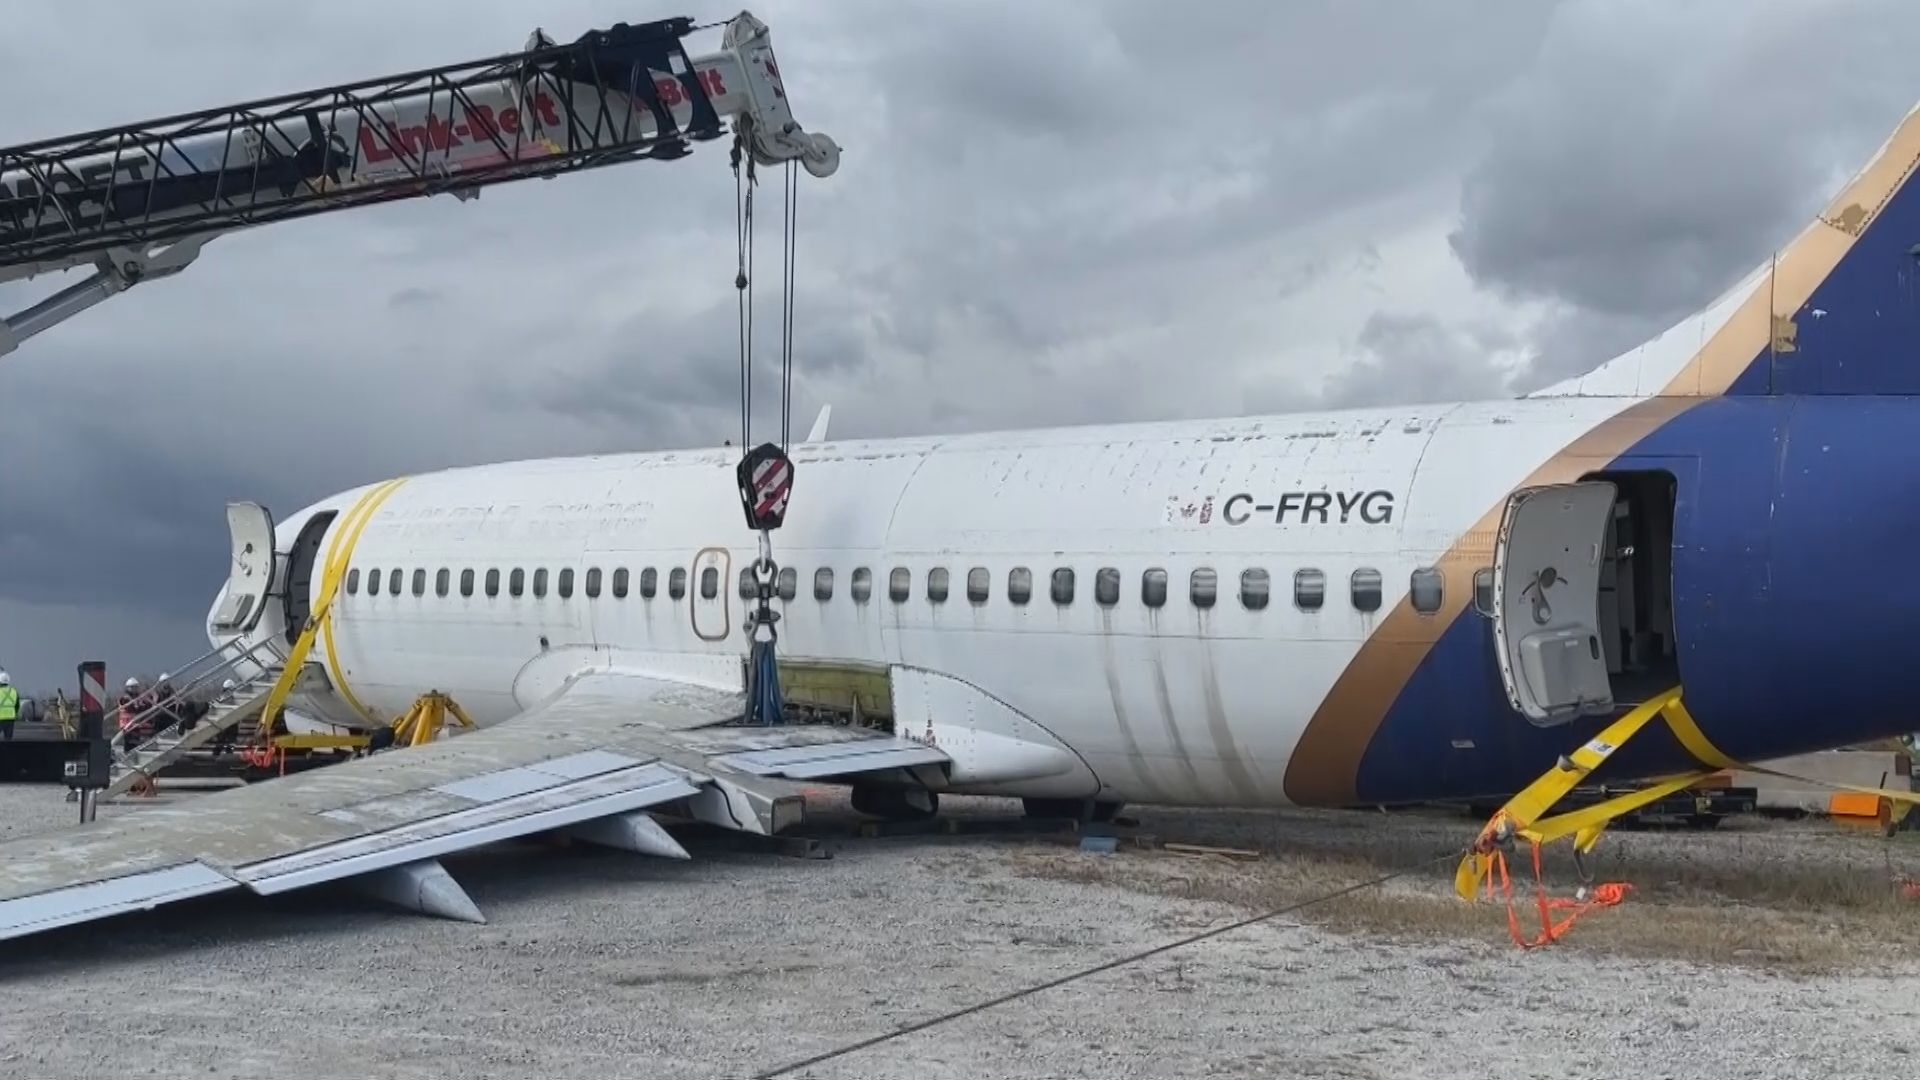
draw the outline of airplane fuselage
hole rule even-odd
[[[1920,520],[1920,453],[1905,432],[1920,410],[1910,398],[1565,398],[797,446],[794,504],[773,548],[780,567],[778,652],[793,682],[841,679],[849,701],[866,678],[898,733],[981,750],[956,768],[954,788],[1033,796],[1202,805],[1354,804],[1502,793],[1522,785],[1612,714],[1678,684],[1706,733],[1729,755],[1763,757],[1910,730],[1920,668],[1902,659],[1920,595],[1901,557]],[[748,644],[741,577],[758,551],[732,484],[737,451],[718,449],[524,462],[450,470],[342,493],[281,522],[277,548],[345,559],[321,659],[334,690],[304,706],[332,723],[389,722],[428,689],[448,692],[484,725],[509,718],[583,670],[613,667],[738,688]],[[1529,722],[1503,679],[1491,570],[1504,506],[1515,489],[1599,477],[1619,487],[1616,527],[1569,543],[1566,558],[1599,562],[1596,655],[1604,649],[1613,703],[1567,724]],[[322,599],[323,573],[306,573],[304,604],[272,605],[258,633],[278,633]],[[1688,765],[1672,740],[1649,736],[1626,764],[1641,773]],[[341,534],[356,505],[378,498],[356,539]]]

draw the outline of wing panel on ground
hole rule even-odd
[[[0,843],[0,940],[239,886],[264,894],[393,868],[502,840],[628,814],[650,807],[680,807],[702,821],[759,832],[773,832],[797,819],[801,800],[772,777],[806,778],[944,762],[939,751],[882,733],[833,727],[747,728],[727,724],[741,713],[742,694],[626,672],[579,675],[547,700],[504,723],[421,747],[397,750],[64,831]]]
[[[696,794],[701,788],[676,771],[656,763],[482,804],[470,809],[361,836],[313,850],[237,868],[235,876],[259,894],[268,895],[375,871],[661,804]]]

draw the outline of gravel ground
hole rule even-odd
[[[1259,859],[1184,858],[1142,844],[1107,857],[1081,853],[1062,835],[919,836],[830,842],[831,860],[796,859],[744,848],[726,835],[685,829],[689,863],[525,843],[446,861],[491,920],[480,927],[387,912],[340,890],[270,900],[226,896],[0,946],[0,1076],[54,1080],[83,1077],[746,1077],[815,1055],[1389,870],[1420,867],[1393,883],[1002,1004],[782,1076],[826,1078],[1486,1076],[1816,1077],[1913,1075],[1919,1069],[1920,967],[1910,960],[1920,908],[1885,899],[1888,873],[1920,874],[1920,840],[1845,834],[1824,823],[1732,822],[1711,834],[1617,834],[1608,866],[1640,887],[1624,907],[1591,915],[1562,946],[1524,954],[1509,943],[1501,911],[1450,900],[1432,856],[1470,837],[1474,823],[1446,815],[1140,813],[1135,835],[1257,849]],[[69,827],[77,811],[55,789],[0,787],[0,835]],[[948,800],[958,816],[1011,815],[1004,801]],[[827,828],[851,820],[830,797],[820,812]]]

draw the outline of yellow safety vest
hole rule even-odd
[[[19,712],[19,696],[15,687],[9,686],[0,687],[0,722],[11,722],[16,720]]]

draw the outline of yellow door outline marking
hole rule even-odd
[[[342,519],[329,546],[320,595],[288,658],[263,710],[260,723],[262,731],[270,734],[318,636],[325,638],[329,669],[342,696],[361,717],[371,723],[376,722],[346,684],[339,665],[332,630],[332,608],[353,552],[364,529],[378,509],[405,481],[404,477],[384,482],[371,489],[360,498]]]

